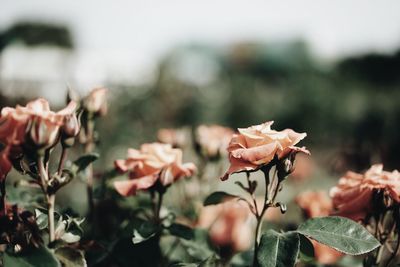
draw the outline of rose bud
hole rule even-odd
[[[107,114],[107,103],[106,99],[107,95],[107,89],[105,88],[97,88],[93,90],[89,93],[89,94],[83,101],[83,105],[86,110],[90,113],[95,114],[93,115],[103,116]]]
[[[81,126],[78,116],[74,113],[64,117],[63,125],[61,127],[61,141],[63,146],[65,147],[69,147],[73,145],[75,140],[75,137],[79,134]]]
[[[63,125],[61,128],[61,132],[63,136],[64,137],[68,138],[69,137],[75,137],[79,134],[80,128],[80,122],[77,115],[75,113],[64,117],[64,120]]]

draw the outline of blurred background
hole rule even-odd
[[[182,0],[162,1],[97,1],[3,0],[0,5],[0,107],[26,102],[39,96],[47,97],[55,108],[64,105],[67,89],[71,88],[83,94],[98,85],[110,88],[110,110],[108,116],[100,122],[101,149],[103,166],[111,167],[116,155],[122,156],[127,146],[137,147],[141,142],[156,140],[157,129],[217,123],[234,128],[275,120],[275,129],[292,128],[299,132],[308,132],[308,138],[303,142],[313,153],[313,159],[326,175],[336,177],[349,169],[357,171],[365,170],[372,163],[383,162],[388,171],[400,167],[400,104],[400,22],[398,14],[400,2],[393,0],[367,2],[342,0],[336,1],[243,1],[213,0],[193,1]]]

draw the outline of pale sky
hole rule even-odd
[[[77,57],[76,64],[82,79],[96,80],[105,73],[116,72],[123,78],[135,74],[139,78],[155,65],[158,59],[172,47],[198,41],[220,46],[243,40],[287,40],[302,38],[309,44],[315,54],[324,59],[330,60],[342,56],[373,51],[389,53],[400,47],[400,1],[396,0],[279,0],[274,1],[264,0],[117,0],[99,0],[0,0],[0,30],[21,19],[37,19],[64,23],[71,27],[77,46]],[[99,77],[93,74],[95,70]]]

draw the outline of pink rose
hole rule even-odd
[[[233,130],[229,128],[216,125],[209,125],[211,126],[204,125],[200,125],[196,130],[196,141],[199,147],[201,154],[209,158],[215,158],[226,153],[226,150],[233,135]]]
[[[107,106],[107,94],[108,90],[105,88],[96,88],[91,91],[88,96],[87,95],[83,101],[83,105],[87,111],[94,114],[102,116],[106,115],[108,107]]]
[[[222,249],[234,252],[244,251],[250,248],[252,243],[253,235],[252,215],[244,202],[238,202],[236,199],[231,201],[227,201],[217,205],[203,207],[200,213],[197,225],[200,228],[208,228],[210,240],[215,245]]]
[[[164,186],[170,185],[170,184],[183,177],[192,176],[196,169],[194,163],[182,163],[182,151],[179,149],[175,149],[169,144],[151,143],[149,144],[143,144],[139,150],[131,149],[128,150],[127,159],[123,160],[116,160],[115,165],[116,169],[123,173],[129,172],[129,180],[121,181],[116,181],[114,185],[117,191],[124,196],[135,195],[137,190],[144,190],[150,188],[158,181]]]
[[[383,164],[376,164],[363,174],[354,173],[349,171],[339,180],[338,185],[331,189],[330,194],[333,200],[333,205],[336,210],[338,215],[350,218],[354,220],[364,219],[367,213],[371,212],[373,206],[372,199],[374,192],[381,190],[395,202],[400,204],[400,173],[396,170],[392,172],[383,171]]]
[[[246,171],[254,171],[271,162],[276,155],[280,160],[292,153],[302,152],[308,154],[310,152],[304,147],[295,147],[296,144],[306,137],[306,133],[298,133],[290,129],[286,129],[282,131],[276,131],[271,129],[272,121],[247,128],[238,128],[239,133],[234,135],[228,147],[230,166],[226,173],[221,179],[226,180],[231,174]]]

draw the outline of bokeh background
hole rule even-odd
[[[382,162],[388,171],[400,167],[400,89],[400,2],[393,0],[367,2],[342,0],[336,1],[245,1],[213,0],[191,1],[180,0],[164,1],[99,1],[3,0],[0,4],[0,107],[26,102],[39,96],[47,97],[56,109],[64,104],[68,87],[84,94],[94,87],[100,85],[110,88],[110,109],[107,117],[99,121],[100,147],[102,157],[97,166],[111,168],[114,159],[123,155],[127,147],[156,140],[158,129],[217,123],[234,128],[257,124],[274,119],[276,129],[292,128],[299,132],[308,132],[308,137],[303,143],[313,152],[312,163],[305,167],[305,176],[312,176],[314,182],[306,183],[303,187],[326,187],[335,182],[345,170],[363,171],[373,163]]]

